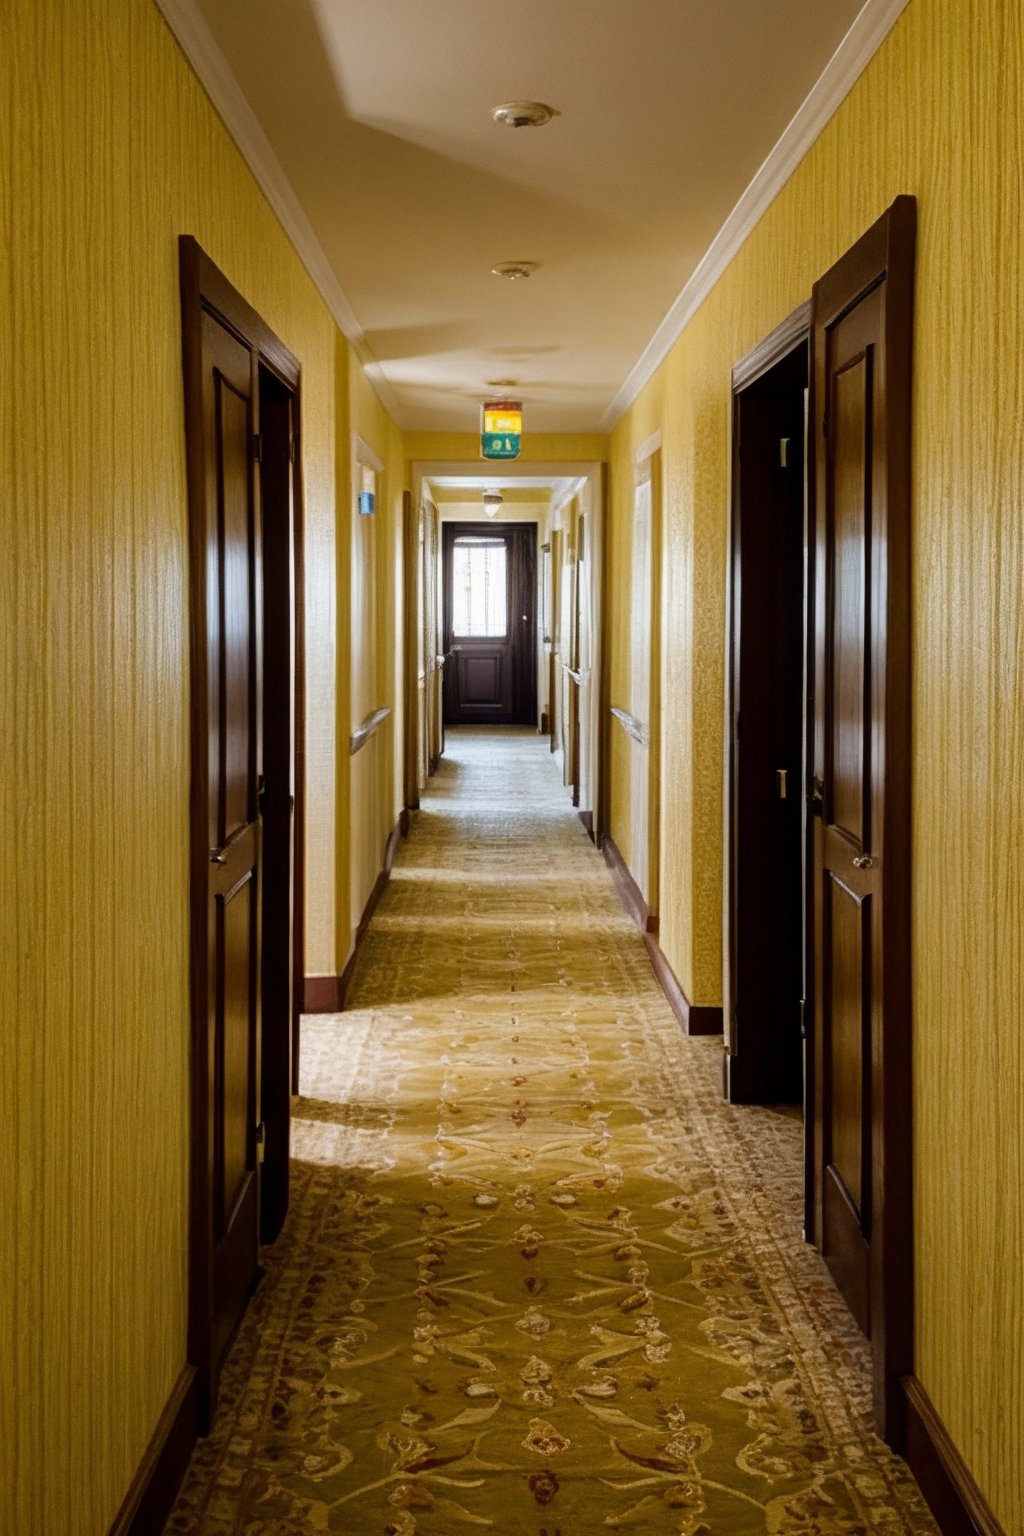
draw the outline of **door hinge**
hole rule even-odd
[[[256,1160],[258,1164],[262,1164],[265,1158],[266,1148],[266,1129],[265,1122],[261,1121],[257,1126],[255,1130]]]
[[[788,454],[789,444],[791,440],[789,437],[783,437],[779,439],[780,465],[782,469],[788,469]]]
[[[261,434],[255,433],[252,438],[252,447],[253,457],[256,462],[261,462],[262,450],[262,443]]]

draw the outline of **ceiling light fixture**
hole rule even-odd
[[[492,517],[496,516],[499,509],[503,502],[503,497],[500,491],[493,489],[483,491],[483,501],[485,513],[488,517]]]
[[[514,128],[535,127],[548,124],[556,113],[554,109],[544,103],[533,101],[512,101],[500,104],[491,110],[491,115],[496,123]]]
[[[515,281],[528,278],[538,267],[538,263],[529,261],[511,261],[499,263],[492,267],[491,271],[493,275],[503,277],[510,281]]]

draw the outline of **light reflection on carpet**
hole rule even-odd
[[[216,1430],[197,1451],[168,1531],[213,1536],[335,1532],[350,1536],[450,1536],[488,1530],[504,1536],[593,1536],[599,1529],[655,1536],[769,1532],[787,1536],[934,1532],[909,1473],[870,1432],[868,1354],[816,1255],[800,1241],[800,1124],[791,1114],[724,1106],[716,1087],[718,1043],[682,1039],[604,869],[558,785],[546,745],[531,733],[457,731],[367,935],[348,1013],[305,1021],[302,1096],[295,1104],[293,1209],[225,1372]]]

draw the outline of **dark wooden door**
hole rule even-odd
[[[259,1204],[257,1148],[261,954],[261,855],[260,790],[261,736],[260,575],[261,543],[254,456],[256,418],[252,353],[208,313],[202,318],[204,432],[211,447],[207,488],[207,592],[208,786],[207,1002],[209,1021],[207,1066],[212,1197],[212,1362],[218,1366],[247,1300],[257,1269]]]
[[[191,998],[192,1012],[189,1360],[197,1370],[201,1425],[208,1425],[215,1404],[221,1364],[259,1274],[258,1242],[275,1237],[287,1210],[293,1013],[302,960],[301,860],[302,766],[303,682],[298,364],[191,239],[180,241],[190,554],[191,704]]]
[[[752,356],[755,367],[766,350],[775,360],[754,377],[738,380],[734,400],[734,489],[731,584],[731,698],[729,880],[730,1005],[727,1032],[726,1083],[731,1102],[794,1103],[802,1101],[804,1068],[802,1030],[804,927],[803,827],[804,793],[805,514],[806,492],[805,420],[808,377],[810,306],[806,305]]]
[[[815,1140],[817,1241],[855,1317],[875,1344],[875,1411],[882,1431],[894,1443],[901,1439],[901,1375],[912,1368],[909,842],[909,515],[910,359],[915,204],[903,197],[815,287],[813,298],[814,386],[817,446],[813,795],[814,808]]]
[[[534,580],[536,532],[535,524],[494,525],[448,523],[444,525],[444,642],[446,658],[444,681],[444,718],[447,723],[535,724],[536,704],[536,600]]]

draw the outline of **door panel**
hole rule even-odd
[[[902,1375],[912,1368],[909,896],[909,494],[910,362],[914,217],[913,200],[901,199],[814,289],[814,392],[817,450],[814,606],[813,884],[814,896],[813,1161],[815,1237],[854,1315],[874,1344],[876,1417],[883,1435],[898,1446],[903,1432]]]
[[[869,1001],[870,899],[859,899],[847,886],[832,876],[826,888],[827,913],[826,944],[822,959],[823,981],[832,1004],[828,1010],[826,1164],[847,1197],[850,1214],[865,1238],[868,1234],[870,1183],[870,1090],[870,1020]],[[832,1250],[827,1227],[823,1247]]]
[[[253,355],[210,315],[204,315],[202,333],[206,418],[210,454],[207,645],[210,710],[209,801],[215,832],[210,844],[208,984],[209,988],[210,1100],[212,1129],[213,1305],[212,1363],[216,1370],[242,1313],[257,1270],[259,1198],[256,1146],[260,1009],[260,949],[261,833],[257,795],[258,786],[260,650],[258,613],[260,538],[253,450],[256,422]]]
[[[488,655],[468,654],[463,653],[458,657],[461,664],[461,698],[464,709],[492,709],[506,713],[509,707],[505,659],[501,654]]]
[[[873,414],[872,344],[868,338],[878,332],[879,296],[876,290],[837,330],[834,343],[837,352],[864,339],[867,345],[833,378],[834,404],[833,496],[826,512],[829,522],[827,537],[833,563],[832,580],[831,724],[833,739],[829,759],[831,820],[861,849],[870,838],[870,761],[871,729],[869,683],[871,624],[869,583],[871,466],[868,426]]]

